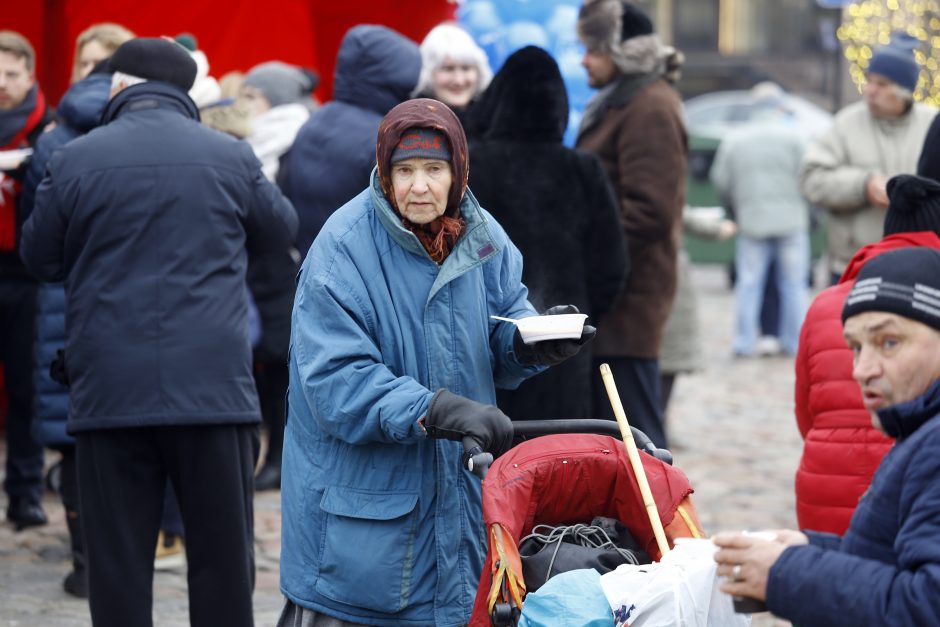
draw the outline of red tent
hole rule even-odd
[[[453,17],[455,3],[445,0],[236,0],[221,3],[205,0],[167,0],[157,3],[132,3],[125,0],[37,0],[16,3],[4,11],[3,28],[18,31],[29,39],[36,49],[38,76],[49,100],[56,103],[69,84],[76,36],[91,24],[107,21],[122,24],[141,36],[177,35],[182,32],[192,33],[209,59],[211,75],[218,77],[232,70],[246,71],[259,62],[279,60],[316,69],[322,78],[316,94],[323,101],[331,96],[334,59],[342,36],[353,25],[365,23],[384,24],[419,42],[435,24]]]

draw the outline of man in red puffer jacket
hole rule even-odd
[[[883,253],[897,248],[923,246],[940,250],[940,184],[932,179],[909,175],[900,175],[891,179],[887,186],[890,203],[884,222],[883,239],[858,250],[846,268],[838,284],[821,292],[809,308],[802,328],[796,362],[795,409],[798,426],[804,441],[804,451],[796,476],[796,508],[799,528],[842,535],[846,530],[860,498],[868,488],[875,470],[894,442],[872,427],[870,413],[864,408],[859,386],[852,378],[853,356],[844,339],[841,316],[844,301],[855,283],[856,276],[865,263]]]

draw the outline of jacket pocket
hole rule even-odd
[[[393,492],[327,487],[319,504],[326,516],[319,577],[316,586],[317,591],[330,599],[353,606],[386,613],[399,612],[407,606],[412,582],[416,525],[416,506],[419,495],[415,492]]]

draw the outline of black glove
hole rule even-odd
[[[525,344],[517,327],[513,341],[514,351],[520,363],[527,365],[542,365],[551,366],[559,364],[578,353],[582,346],[593,339],[596,333],[596,328],[590,325],[585,324],[580,337],[576,339],[547,340],[530,344]],[[580,313],[575,305],[560,305],[551,307],[539,315],[559,315]]]
[[[468,438],[476,442],[479,447],[495,456],[499,456],[510,448],[513,435],[513,427],[509,418],[493,405],[485,405],[442,389],[437,391],[431,401],[424,423],[428,437],[453,440],[461,442]]]
[[[49,369],[49,377],[55,382],[65,387],[69,387],[69,380],[65,365],[65,357],[63,349],[57,349],[55,357],[51,363]]]

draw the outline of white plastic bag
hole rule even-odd
[[[735,614],[730,596],[719,591],[720,581],[716,574],[717,565],[713,558],[716,547],[709,539],[683,539],[676,540],[676,547],[665,556],[661,562],[647,565],[623,565],[601,577],[601,585],[614,613],[617,627],[749,627],[750,615]]]

